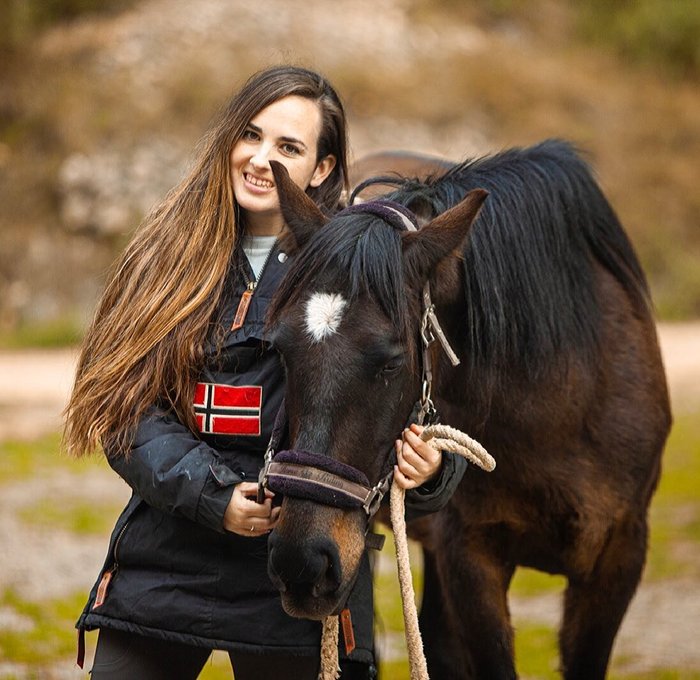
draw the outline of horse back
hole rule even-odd
[[[509,544],[525,564],[558,572],[566,562],[582,573],[593,567],[590,560],[599,554],[612,523],[626,516],[643,520],[659,476],[661,455],[671,422],[668,394],[646,282],[629,239],[586,165],[568,144],[550,141],[533,149],[517,150],[456,167],[436,182],[435,209],[439,211],[478,185],[491,193],[470,235],[461,260],[446,263],[435,282],[450,335],[460,349],[461,369],[454,370],[441,358],[437,375],[443,420],[475,434],[499,462],[495,474],[466,474],[456,501],[466,525],[499,524],[512,539]]]

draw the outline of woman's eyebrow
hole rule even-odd
[[[301,140],[293,137],[287,136],[283,136],[279,138],[279,141],[296,144],[302,146],[305,150],[309,147]],[[255,124],[251,122],[246,126],[261,135],[263,132],[262,128]]]
[[[302,141],[296,138],[284,136],[279,138],[280,140],[284,142],[296,144],[301,146],[306,149],[307,145]]]

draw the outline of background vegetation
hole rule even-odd
[[[258,16],[250,5],[231,3],[229,13],[236,21],[201,35],[191,23],[175,23],[184,6],[199,7],[204,21],[217,0],[161,5],[163,0],[8,0],[0,4],[0,345],[72,343],[81,334],[109,264],[143,214],[183,172],[191,149],[233,87],[253,70],[272,62],[295,60],[324,70],[342,91],[350,113],[353,147],[357,156],[377,148],[402,147],[442,154],[456,159],[555,136],[570,138],[588,154],[606,191],[630,233],[650,279],[660,317],[670,319],[696,317],[700,311],[700,193],[696,190],[700,149],[700,3],[694,0],[385,0],[373,4],[341,2],[334,14],[320,1],[265,5]],[[374,20],[373,29],[386,31],[363,38],[357,22]]]

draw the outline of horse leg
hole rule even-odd
[[[479,529],[469,529],[463,541],[455,540],[460,532],[454,531],[443,543],[444,549],[436,555],[440,583],[453,634],[452,651],[458,653],[463,665],[454,677],[496,680],[515,680],[516,674],[514,664],[513,635],[507,601],[507,590],[516,566],[501,557],[504,552],[501,548],[497,530],[492,527],[482,534]]]
[[[424,548],[423,585],[423,593],[419,618],[419,623],[430,677],[448,680],[460,680],[462,676],[454,666],[453,661],[457,656],[457,652],[451,645],[450,632],[434,555]]]
[[[647,531],[646,518],[632,518],[614,528],[590,575],[583,577],[570,577],[565,595],[563,622],[560,634],[560,647],[563,676],[566,680],[604,680],[614,640],[626,610],[640,580],[645,560]]]

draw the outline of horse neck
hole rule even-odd
[[[484,342],[483,338],[477,340],[473,338],[468,323],[464,262],[461,257],[451,256],[442,262],[431,279],[432,297],[438,319],[452,348],[460,360],[459,366],[454,367],[438,341],[432,344],[433,368],[433,398],[443,422],[468,432],[477,437],[486,436],[485,428],[495,421],[511,422],[512,410],[518,406],[518,400],[507,397],[511,390],[518,393],[527,387],[528,383],[524,375],[520,375],[516,361],[505,373],[503,368],[474,361],[474,342]],[[507,378],[508,389],[504,392],[504,377]],[[523,392],[522,397],[527,398],[527,392]]]

